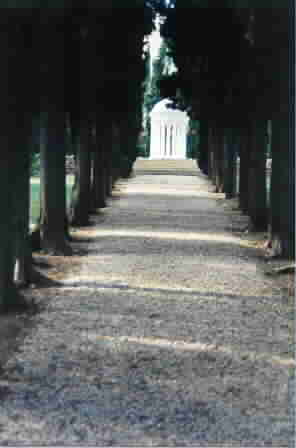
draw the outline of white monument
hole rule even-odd
[[[185,112],[167,107],[172,104],[172,101],[168,99],[164,99],[156,104],[150,113],[151,123],[150,154],[150,159],[186,159],[186,147],[189,118],[186,112]]]

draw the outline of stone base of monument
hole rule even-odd
[[[161,174],[170,175],[189,175],[196,176],[198,171],[197,165],[195,160],[188,159],[184,160],[171,159],[169,160],[156,160],[142,159],[138,158],[135,163],[133,167],[133,171],[137,174],[154,174],[163,175]]]

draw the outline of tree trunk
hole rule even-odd
[[[112,124],[106,124],[102,134],[102,143],[103,157],[105,172],[105,189],[106,197],[110,197],[112,194],[113,185],[112,168],[112,149],[113,139]]]
[[[224,155],[225,162],[224,179],[224,187],[226,199],[230,199],[236,196],[236,185],[237,167],[236,160],[237,162],[236,151],[236,143],[233,129],[225,129]]]
[[[13,202],[13,190],[14,188],[12,175],[11,174],[16,167],[17,163],[16,155],[15,151],[11,151],[11,149],[7,135],[7,126],[4,126],[3,120],[1,123],[4,127],[1,132],[0,171],[0,198],[2,210],[5,211],[1,216],[0,225],[0,309],[8,309],[10,305],[14,304],[17,296],[15,287],[13,283],[14,269],[14,245],[13,241],[14,237]]]
[[[267,203],[266,180],[266,164],[267,136],[267,121],[259,118],[253,123],[252,129],[251,144],[249,149],[250,153],[250,158],[248,186],[248,213],[251,219],[252,231],[263,231],[267,229]]]
[[[123,133],[122,126],[120,128],[117,124],[113,123],[112,128],[112,143],[111,154],[112,154],[111,158],[112,166],[111,164],[112,174],[112,186],[114,186],[116,182],[121,176],[121,146]]]
[[[272,209],[271,220],[271,232],[273,244],[280,241],[281,256],[291,258],[295,258],[295,4],[289,1],[286,8],[281,11],[281,22],[280,27],[282,40],[280,40],[281,46],[279,47],[277,67],[281,67],[281,70],[277,70],[279,78],[279,95],[280,103],[274,115],[272,139],[272,192],[271,205]]]
[[[87,226],[89,223],[90,199],[91,184],[91,159],[90,155],[91,151],[91,135],[89,127],[87,126],[81,128],[79,134],[74,137],[75,141],[74,143],[76,147],[76,162],[75,183],[72,190],[72,198],[70,214],[70,221],[72,226]]]
[[[280,255],[284,257],[295,258],[295,152],[292,135],[294,123],[291,119],[291,114],[280,114],[277,120],[272,121],[272,163],[271,186],[271,236],[272,248],[275,255]]]
[[[127,178],[131,175],[133,167],[134,162],[136,158],[136,153],[135,149],[137,145],[138,139],[138,135],[132,126],[127,123],[122,123],[120,129],[120,150],[119,155],[120,177]]]
[[[26,182],[26,172],[20,169],[22,161],[25,159],[28,148],[28,140],[23,142],[26,118],[29,114],[27,100],[28,83],[30,79],[30,52],[24,44],[25,38],[21,24],[21,14],[16,18],[11,8],[1,8],[1,28],[0,51],[2,59],[2,66],[0,74],[0,110],[1,114],[0,131],[0,200],[2,212],[0,223],[0,310],[9,310],[26,306],[24,299],[18,293],[14,283],[14,279],[16,223],[16,214],[19,218],[24,211],[24,222],[29,211],[24,208],[29,205],[24,203],[21,210],[16,210],[17,199],[16,192],[16,183]],[[19,174],[22,179],[16,179]]]
[[[208,176],[210,180],[211,178],[212,183],[214,183],[215,173],[215,169],[214,150],[214,140],[213,129],[212,126],[209,130],[208,143],[209,156],[208,157]]]
[[[270,240],[273,254],[285,257],[295,257],[295,4],[290,0],[283,0],[279,2],[274,0],[269,3],[267,8],[258,7],[255,11],[255,30],[256,44],[262,56],[262,63],[265,68],[265,84],[270,85],[265,95],[268,106],[268,118],[272,117],[272,164],[270,208]]]
[[[250,137],[248,134],[248,130],[244,129],[240,139],[239,150],[240,157],[239,174],[239,206],[243,213],[247,214],[248,212],[249,183],[249,170],[250,160],[249,143]]]
[[[209,132],[208,125],[207,121],[203,120],[200,121],[199,134],[199,138],[198,165],[200,169],[205,175],[209,175],[209,167],[208,169],[209,161],[209,147],[208,149],[209,143]]]
[[[107,198],[112,196],[113,183],[112,168],[112,166],[111,156],[110,152],[105,152],[104,155],[106,175],[105,176],[105,188]]]
[[[14,281],[19,286],[23,286],[28,284],[31,278],[32,256],[32,251],[29,237],[30,203],[30,163],[29,140],[29,131],[19,142],[19,147],[24,146],[24,151],[18,152],[17,169],[15,173],[14,192],[14,199],[15,237],[15,260]]]
[[[215,176],[214,183],[216,188],[216,192],[219,193],[223,193],[224,191],[224,147],[223,142],[224,138],[223,135],[223,131],[220,129],[216,129],[216,131],[214,135],[214,161],[215,159],[214,166]]]
[[[93,152],[92,167],[92,171],[93,171],[92,175],[91,198],[91,211],[94,211],[100,208],[106,208],[106,181],[105,179],[106,173],[104,165],[104,156],[101,145],[99,143],[98,138]]]
[[[41,247],[44,252],[56,255],[66,255],[72,253],[66,241],[67,237],[65,230],[66,216],[66,186],[65,163],[65,114],[54,109],[42,115],[40,151],[41,173],[40,183],[41,193],[41,208],[40,231]]]
[[[24,300],[17,291],[16,285],[25,284],[29,279],[31,260],[29,248],[28,234],[29,216],[29,165],[28,143],[29,137],[23,132],[25,131],[15,117],[7,120],[6,124],[2,121],[5,129],[6,137],[1,136],[0,169],[0,187],[1,205],[3,208],[3,212],[0,222],[0,308],[7,310],[26,307],[27,306]],[[14,115],[18,115],[16,110]],[[19,130],[15,134],[15,129]],[[11,131],[7,130],[11,127]]]

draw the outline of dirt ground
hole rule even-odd
[[[20,444],[123,446],[261,446],[292,447],[294,435],[293,376],[295,366],[294,353],[294,274],[269,275],[270,271],[288,263],[284,260],[270,259],[264,247],[267,235],[246,233],[248,219],[239,212],[236,200],[226,201],[222,195],[216,194],[203,175],[144,174],[140,172],[130,180],[119,182],[108,207],[93,217],[90,227],[73,230],[73,257],[51,257],[35,254],[36,283],[22,293],[39,304],[39,311],[34,315],[0,316],[0,393],[1,399],[0,422],[0,446]]]

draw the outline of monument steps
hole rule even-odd
[[[155,160],[143,159],[137,159],[134,165],[134,174],[144,174],[167,175],[182,175],[195,176],[198,170],[197,165],[195,160],[189,159],[184,160],[168,159]]]

